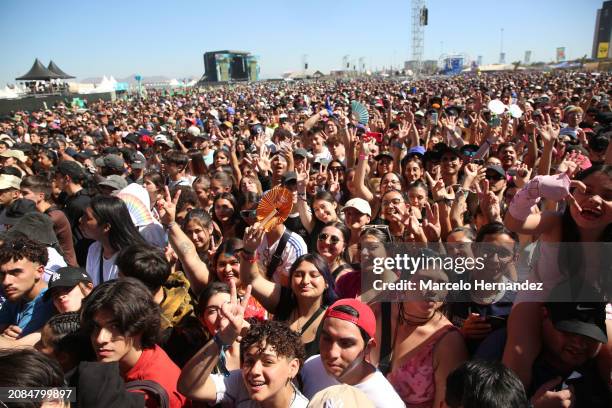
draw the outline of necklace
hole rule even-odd
[[[420,326],[428,322],[435,316],[435,311],[431,316],[427,317],[421,317],[409,314],[410,313],[405,312],[403,303],[400,303],[398,316],[400,324],[404,324],[408,326]],[[414,319],[415,316],[418,319]]]

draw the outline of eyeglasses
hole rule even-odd
[[[327,241],[328,237],[329,239],[331,244],[336,244],[340,242],[341,240],[341,238],[340,237],[325,233],[321,233],[318,237],[318,240],[322,242]]]
[[[245,219],[248,218],[253,218],[257,216],[257,210],[244,210],[240,211],[240,216]]]
[[[335,167],[330,167],[327,169],[331,172],[338,173],[343,171],[343,168],[340,166],[333,166]]]
[[[394,198],[396,199],[387,200],[383,200],[382,202],[382,206],[385,207],[386,207],[392,204],[394,205],[398,205],[404,202],[404,200],[400,198]]]

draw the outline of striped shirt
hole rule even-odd
[[[281,283],[281,276],[284,276],[286,282],[289,276],[289,271],[295,260],[306,253],[307,253],[307,246],[302,237],[294,232],[285,229],[290,235],[281,257],[281,260],[273,274],[273,281],[277,283]],[[264,237],[257,250],[257,255],[263,268],[261,272],[265,275],[267,274],[267,269],[276,250],[280,241],[280,238],[270,245],[268,244],[267,237]]]

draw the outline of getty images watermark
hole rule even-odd
[[[555,301],[596,301],[584,298],[584,293],[594,293],[585,287],[595,288],[605,299],[610,299],[612,278],[612,243],[579,244],[575,243],[538,243],[522,247],[518,243],[501,241],[493,243],[415,244],[381,244],[373,243],[362,245],[360,254],[361,262],[362,299],[369,301],[390,301],[431,300],[449,302],[478,302],[493,303],[501,300],[514,302],[529,301],[549,301],[548,296],[554,286],[565,281],[570,281],[568,293]]]

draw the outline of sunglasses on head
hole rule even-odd
[[[321,241],[327,241],[328,237],[330,240],[331,244],[336,244],[340,242],[342,240],[337,236],[325,233],[321,233],[320,235],[319,233],[318,240]]]

